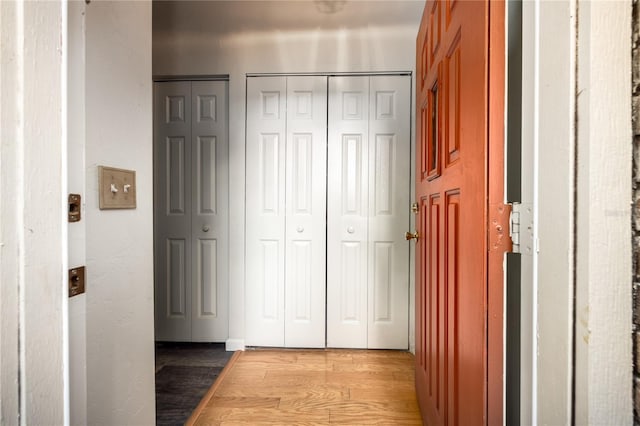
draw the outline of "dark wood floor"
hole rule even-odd
[[[156,342],[156,424],[164,426],[175,425],[183,425],[211,386],[231,357],[232,352],[226,352],[224,343],[188,343]]]

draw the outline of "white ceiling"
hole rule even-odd
[[[155,0],[153,6],[153,20],[154,32],[209,33],[224,33],[249,31],[256,32],[277,30],[282,31],[312,29],[334,29],[367,27],[400,26],[408,25],[417,27],[420,21],[425,0],[286,0],[267,0],[263,1],[233,0],[185,1],[187,0],[161,1]]]

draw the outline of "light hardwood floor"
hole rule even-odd
[[[248,425],[271,424],[316,425],[340,424],[345,425],[422,425],[414,388],[414,358],[410,353],[393,351],[337,350],[256,350],[236,353],[221,375],[190,418],[186,425]]]

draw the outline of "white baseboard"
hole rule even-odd
[[[244,339],[227,339],[226,342],[226,351],[230,351],[234,352],[240,350],[240,351],[244,351],[245,350],[245,346]]]

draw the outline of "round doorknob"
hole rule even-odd
[[[355,231],[354,227],[350,226],[347,228],[347,232],[351,234],[353,234]]]
[[[204,233],[205,232],[207,232],[211,229],[210,228],[208,225],[204,225],[202,229]]]
[[[417,231],[413,232],[415,233],[407,232],[405,234],[405,239],[408,240],[415,239],[416,241],[419,239],[419,235]]]
[[[298,226],[296,229],[298,233],[302,233],[304,231],[304,227],[302,226]]]

